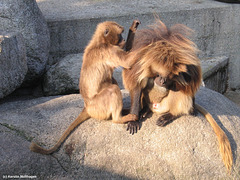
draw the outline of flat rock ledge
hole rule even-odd
[[[141,130],[135,135],[130,135],[126,130],[126,125],[113,124],[111,121],[100,121],[91,119],[81,124],[69,137],[62,146],[59,151],[50,156],[42,155],[29,151],[30,140],[38,141],[43,147],[51,147],[58,139],[62,133],[77,116],[83,107],[83,101],[80,95],[76,94],[63,96],[59,96],[43,97],[35,99],[8,101],[1,101],[0,104],[0,177],[4,177],[14,175],[18,176],[23,175],[34,176],[38,179],[240,179],[240,132],[240,109],[232,102],[220,94],[206,88],[201,88],[196,97],[196,101],[210,112],[225,132],[230,140],[234,158],[234,165],[232,173],[229,175],[226,170],[221,159],[219,152],[217,139],[211,127],[204,117],[200,113],[196,117],[190,116],[183,116],[167,126],[163,128],[155,125],[158,116],[154,114],[146,120],[142,122]],[[124,100],[124,106],[129,107],[129,99],[127,91],[122,91]]]
[[[43,91],[44,95],[48,96],[57,95],[62,95],[79,92],[79,82],[80,74],[83,58],[83,53],[76,54],[71,54],[66,56],[57,62],[56,64],[52,65],[44,75],[43,87]],[[221,93],[225,93],[227,86],[228,75],[227,71],[229,58],[225,56],[221,56],[219,57],[214,57],[206,59],[201,59],[201,63],[203,74],[203,79],[206,87]],[[113,73],[113,77],[115,78],[119,85],[120,89],[124,89],[122,78],[122,68],[119,67],[115,69]]]

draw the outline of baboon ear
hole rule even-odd
[[[105,29],[104,34],[105,37],[108,36],[109,33],[109,29]]]

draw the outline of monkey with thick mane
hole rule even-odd
[[[123,104],[122,101],[122,95],[120,89],[117,84],[116,80],[112,77],[114,68],[121,66],[125,68],[130,68],[130,63],[126,59],[127,53],[123,49],[125,46],[125,41],[122,37],[122,35],[124,28],[115,22],[107,21],[98,25],[94,34],[91,40],[85,49],[83,57],[83,63],[81,69],[79,88],[84,101],[84,107],[82,111],[79,115],[63,134],[53,148],[49,149],[45,149],[33,142],[31,143],[30,148],[32,151],[43,154],[51,154],[56,151],[73,130],[81,123],[89,118],[93,118],[101,120],[106,120],[112,118],[112,123],[125,123],[132,119],[130,114],[125,118],[121,116]],[[131,32],[128,37],[131,39],[132,34],[136,29],[139,23],[136,19],[130,29]]]
[[[125,88],[130,91],[131,103],[130,115],[135,119],[139,119],[140,111],[143,109],[144,103],[152,112],[160,114],[157,124],[159,126],[165,126],[177,118],[183,115],[195,114],[195,108],[202,113],[212,126],[218,138],[221,153],[223,161],[227,169],[230,170],[232,166],[232,152],[229,140],[224,132],[208,112],[202,107],[194,102],[196,92],[198,91],[202,81],[202,75],[200,61],[197,56],[198,50],[195,45],[188,37],[192,31],[185,26],[179,24],[175,25],[169,29],[166,25],[157,19],[157,23],[151,26],[147,29],[137,30],[132,45],[128,58],[133,64],[132,69],[125,69],[123,72],[123,81]],[[128,128],[132,134],[136,133],[139,128],[139,121],[131,121],[133,119],[129,119]]]

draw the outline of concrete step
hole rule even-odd
[[[235,90],[237,91],[227,91],[224,95],[239,106],[240,108],[240,90]]]
[[[204,82],[204,85],[208,88],[216,91],[222,94],[226,92],[228,85],[228,66],[229,58],[225,56],[221,56],[223,57],[216,57],[212,58],[204,59],[201,60],[202,74]]]
[[[82,63],[82,59],[83,53],[75,54],[66,56],[48,70],[44,77],[43,90],[45,95],[55,95],[64,94],[75,93],[79,92],[79,79],[80,71]],[[225,93],[227,86],[227,81],[228,73],[227,75],[228,63],[228,57],[222,56],[224,57],[216,57],[208,59],[203,59],[201,64],[203,76],[204,83],[206,87],[221,93]],[[122,81],[122,68],[116,68],[112,76],[117,80],[120,89],[124,89]]]
[[[49,64],[55,64],[60,58],[69,54],[82,52],[90,39],[95,30],[96,25],[100,22],[108,20],[113,20],[125,27],[125,38],[128,29],[134,19],[139,19],[142,23],[138,28],[144,28],[148,25],[154,23],[154,14],[157,14],[164,23],[169,26],[178,23],[186,25],[195,31],[193,39],[196,43],[201,51],[200,58],[205,58],[225,55],[229,57],[230,83],[231,88],[240,88],[240,84],[239,80],[240,74],[240,53],[239,49],[240,39],[240,4],[233,4],[223,3],[211,0],[187,0],[177,1],[171,0],[167,1],[163,0],[135,0],[129,1],[125,0],[115,1],[104,0],[98,1],[74,0],[37,0],[39,6],[48,23],[51,39],[51,43],[50,52],[51,56]]]

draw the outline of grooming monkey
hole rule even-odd
[[[122,95],[120,89],[117,84],[116,80],[112,77],[114,68],[121,66],[125,68],[130,68],[130,63],[124,59],[126,59],[127,53],[123,49],[125,45],[125,41],[122,37],[122,35],[124,28],[115,22],[107,21],[98,25],[94,34],[91,40],[87,46],[84,52],[83,59],[83,63],[81,68],[80,81],[79,83],[80,91],[84,101],[84,107],[82,111],[76,119],[67,129],[63,134],[55,145],[50,149],[45,149],[33,142],[31,143],[30,148],[32,151],[43,154],[51,154],[58,149],[71,132],[81,123],[89,118],[93,118],[101,120],[105,120],[111,118],[113,123],[126,123],[131,116],[127,116],[127,118],[122,117],[121,113],[123,105],[122,100]],[[134,21],[131,27],[131,31],[135,31],[138,25],[138,21]]]
[[[190,29],[182,25],[176,25],[168,29],[160,20],[154,25],[153,25],[148,29],[144,29],[136,31],[136,36],[133,43],[127,60],[134,63],[131,69],[125,69],[123,72],[123,81],[125,88],[129,90],[131,98],[131,106],[130,113],[138,120],[140,111],[143,107],[143,103],[145,102],[152,112],[157,113],[161,115],[157,121],[157,125],[164,126],[181,116],[184,115],[194,114],[195,108],[203,114],[214,130],[218,138],[220,148],[220,152],[224,163],[227,169],[231,170],[233,158],[230,143],[226,135],[209,113],[204,108],[199,105],[195,104],[194,99],[196,93],[200,86],[202,79],[200,61],[197,56],[197,49],[194,43],[186,37],[190,34]],[[136,133],[139,126],[139,121],[132,121],[129,118],[128,129],[132,134]]]

